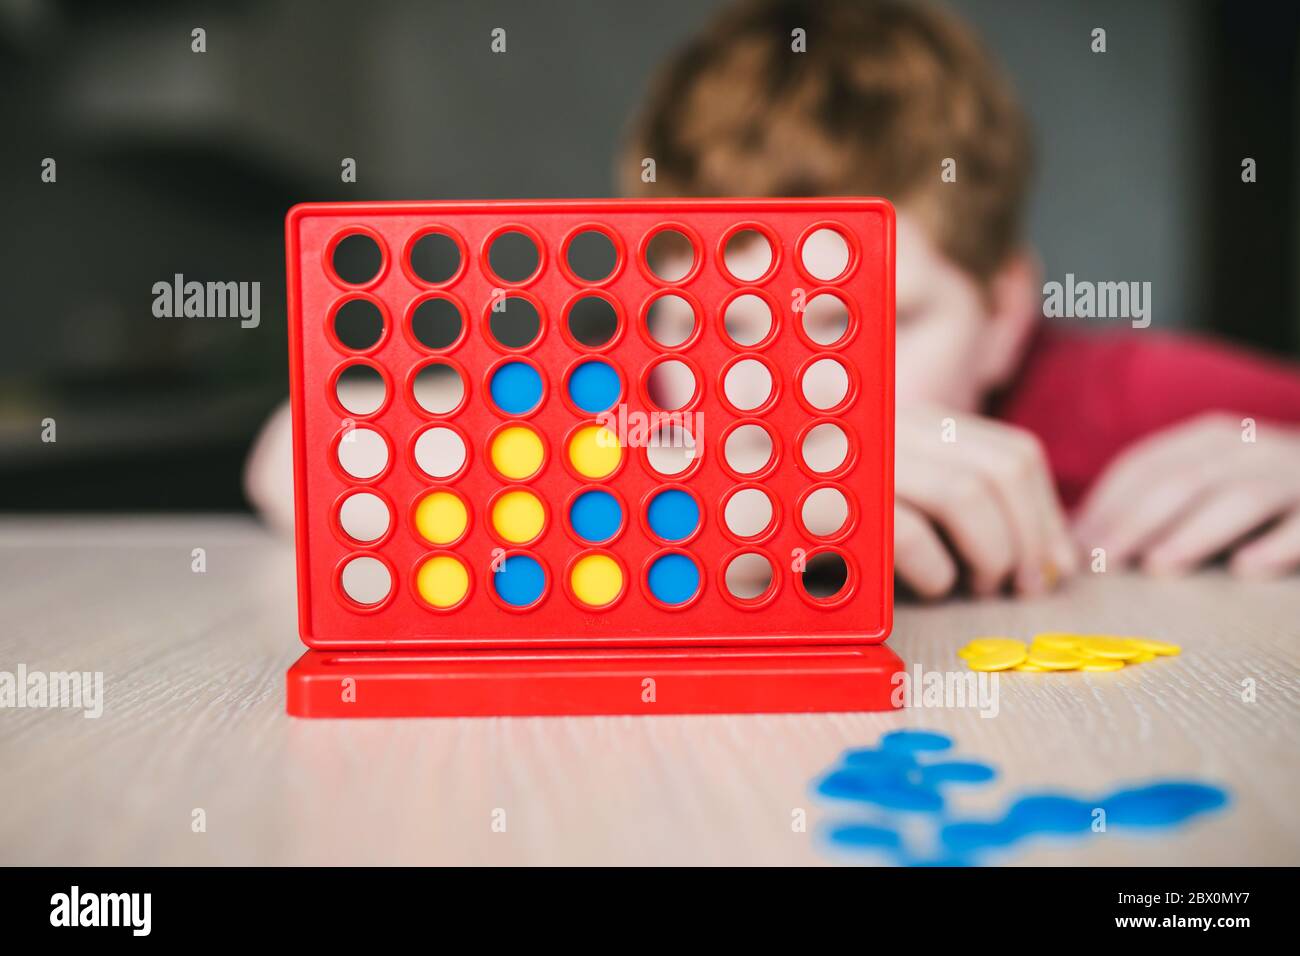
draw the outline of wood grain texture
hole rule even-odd
[[[1144,634],[1184,644],[1185,654],[1109,674],[1010,674],[1001,678],[998,716],[984,719],[973,709],[916,709],[890,714],[363,721],[299,721],[284,716],[283,673],[302,650],[296,636],[292,549],[245,518],[8,519],[0,523],[0,669],[104,671],[106,703],[98,721],[71,710],[0,709],[0,771],[6,797],[0,816],[0,864],[678,863],[798,864],[842,861],[822,841],[823,826],[850,813],[812,797],[808,785],[848,747],[871,744],[887,729],[916,725],[952,734],[959,753],[991,761],[1002,771],[997,783],[961,798],[961,809],[992,811],[1023,790],[1057,788],[1088,794],[1159,776],[1195,777],[1226,785],[1233,797],[1229,810],[1172,833],[1140,837],[1114,830],[1077,843],[1032,846],[1010,862],[1108,864],[1300,864],[1300,834],[1294,795],[1300,780],[1297,668],[1300,633],[1300,583],[1243,583],[1213,572],[1177,581],[1097,574],[1041,601],[962,602],[900,608],[891,644],[911,667],[957,669],[954,650],[974,635],[1069,630]],[[206,548],[207,573],[191,571],[191,549]],[[792,812],[807,810],[808,832],[792,830]],[[193,809],[205,810],[207,831],[191,832]],[[493,832],[493,813],[505,811],[506,832]],[[1253,704],[1241,699],[1247,678],[1257,685]]]

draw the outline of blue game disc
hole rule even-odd
[[[940,832],[940,838],[945,847],[954,854],[970,853],[982,850],[1006,846],[1015,842],[1022,835],[1017,829],[1003,821],[996,822],[976,821],[957,821],[944,826]]]
[[[942,811],[944,804],[943,798],[936,790],[889,777],[882,777],[872,773],[862,773],[853,768],[845,768],[833,772],[822,779],[816,788],[822,796],[866,802],[891,810],[936,813]]]
[[[993,780],[996,774],[992,767],[982,763],[973,761],[951,761],[926,765],[919,768],[919,779],[922,784],[928,786],[935,786],[946,783],[983,783]]]
[[[847,751],[842,755],[842,761],[846,768],[859,773],[906,778],[908,773],[917,767],[916,761],[911,753],[902,751],[890,751],[871,748],[860,748]]]
[[[842,846],[856,848],[876,848],[894,850],[901,848],[903,840],[897,831],[883,827],[866,824],[841,824],[830,829],[828,836],[831,842]]]
[[[924,813],[940,813],[944,807],[944,800],[941,794],[935,789],[901,781],[888,780],[878,781],[868,800],[886,809],[902,811],[912,811]]]
[[[1039,833],[1064,834],[1086,832],[1091,828],[1095,804],[1067,796],[1054,794],[1040,794],[1022,798],[1013,804],[1004,822],[1024,835]]]
[[[687,538],[698,528],[700,520],[699,508],[694,498],[685,492],[677,489],[669,489],[659,493],[651,500],[647,512],[647,519],[653,533],[667,541],[677,541]]]
[[[1107,825],[1144,826],[1173,826],[1194,816],[1223,806],[1227,801],[1227,793],[1218,787],[1190,782],[1171,781],[1134,789],[1122,790],[1100,800],[1098,804],[1106,813]]]
[[[691,599],[698,592],[700,580],[700,572],[694,561],[684,555],[672,553],[664,555],[655,560],[648,571],[648,585],[651,592],[659,601],[671,605],[681,604]]]
[[[520,361],[512,361],[501,365],[493,374],[490,381],[490,391],[493,402],[505,413],[515,415],[527,413],[536,407],[542,399],[542,381],[540,375],[532,366]]]
[[[571,399],[576,406],[586,412],[595,414],[608,410],[617,402],[621,393],[621,385],[618,374],[610,364],[597,360],[590,360],[582,363],[573,370],[568,380],[568,390]]]
[[[545,573],[539,562],[533,558],[525,555],[511,555],[503,561],[500,568],[492,576],[493,584],[497,594],[506,603],[516,607],[522,607],[532,604],[542,595],[546,582]]]
[[[869,800],[877,784],[876,779],[869,775],[855,773],[849,770],[837,770],[826,775],[817,785],[817,792],[824,796],[840,799],[859,800]]]
[[[892,751],[913,752],[937,752],[949,749],[952,745],[951,739],[942,734],[926,731],[905,729],[890,732],[883,735],[880,741],[881,748]]]
[[[617,533],[623,522],[623,510],[617,499],[609,492],[598,490],[590,490],[578,495],[571,504],[569,515],[571,525],[575,533],[584,540],[594,543],[602,543],[609,540]]]

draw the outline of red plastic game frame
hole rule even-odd
[[[892,622],[893,209],[881,199],[562,201],[302,204],[289,211],[286,233],[301,638],[312,648],[288,673],[288,710],[298,716],[381,716],[526,714],[783,712],[888,708],[899,661],[882,643]],[[627,504],[626,545],[605,548],[626,566],[622,616],[564,604],[563,567],[551,551],[540,555],[550,574],[550,607],[533,610],[526,626],[503,628],[469,605],[490,600],[489,585],[472,579],[460,622],[423,604],[402,582],[434,547],[413,541],[406,512],[412,494],[435,483],[409,474],[407,440],[439,418],[480,439],[507,418],[482,410],[488,363],[521,356],[537,363],[547,384],[543,407],[523,418],[546,436],[552,485],[528,478],[552,513],[550,537],[565,540],[553,516],[579,482],[564,467],[563,437],[584,418],[564,397],[565,356],[610,359],[625,381],[624,399],[633,405],[643,370],[654,360],[672,356],[716,373],[687,408],[712,410],[713,442],[743,420],[763,421],[786,450],[820,417],[844,421],[856,402],[867,409],[863,419],[849,423],[850,463],[828,476],[795,469],[766,477],[778,509],[793,510],[816,486],[857,479],[849,529],[826,540],[811,538],[789,514],[753,540],[738,539],[722,526],[722,500],[743,481],[722,468],[662,479],[627,454],[612,488]],[[695,547],[716,559],[701,562],[704,581],[688,625],[685,610],[661,606],[638,585],[650,558],[670,547],[647,532],[641,499],[648,489],[678,483],[693,490],[709,512]],[[314,393],[356,359],[391,368],[384,406],[356,423],[385,422],[391,463],[379,477],[358,483],[308,457],[338,431],[338,414]],[[794,281],[808,294],[837,290],[855,312],[847,338],[866,342],[863,362],[845,362],[853,382],[846,408],[824,413],[808,406],[796,389],[797,372],[822,355],[847,355],[809,341],[781,301]],[[813,601],[792,583],[775,582],[771,593],[746,606],[721,589],[717,558],[750,549],[780,557],[792,544],[808,552],[839,546],[850,563],[850,582],[834,602]],[[476,417],[420,415],[399,393],[411,363],[438,355],[467,369],[469,389],[462,411],[477,401]],[[351,548],[330,527],[332,504],[348,483],[390,498],[394,511],[385,552]],[[543,311],[543,333],[535,344],[516,352],[498,347],[479,329],[487,293],[496,286],[529,298]],[[325,320],[338,301],[358,294],[375,299],[387,315],[384,337],[374,349],[349,357],[327,339]],[[462,303],[466,332],[443,353],[421,350],[403,328],[410,302],[432,292]],[[611,297],[623,303],[616,343],[594,349],[575,349],[562,320],[568,305],[581,293]],[[336,593],[340,559],[363,553],[385,560],[395,574],[394,596],[374,608],[353,608]],[[776,305],[778,329],[756,348],[740,349],[717,333],[725,303],[749,291]],[[650,298],[677,293],[699,305],[696,334],[676,349],[655,348],[641,326]],[[489,243],[508,226],[532,236],[543,256],[537,274],[521,283],[502,284],[485,265]],[[461,252],[460,270],[437,287],[418,280],[406,262],[411,242],[433,225],[452,236]],[[722,373],[740,358],[758,358],[775,372],[774,398],[762,409],[741,412],[721,396]],[[579,229],[593,226],[613,237],[620,261],[609,279],[584,283],[566,266],[564,249]],[[384,261],[375,279],[352,288],[329,273],[328,254],[342,234],[367,233],[380,244]],[[817,227],[838,225],[852,252],[842,282],[815,281],[798,262],[798,247]],[[680,283],[663,283],[643,265],[644,246],[669,224],[688,234],[696,248],[696,265]],[[740,283],[720,265],[725,242],[742,227],[760,230],[774,247],[773,266],[755,283]],[[482,480],[486,445],[471,438],[468,464],[453,489],[480,503],[507,483]],[[472,520],[464,547],[501,547],[480,511]],[[868,587],[872,613],[851,612]],[[795,240],[770,224],[800,222]],[[854,468],[865,445],[872,467]],[[863,311],[879,324],[864,336]],[[520,620],[496,601],[498,617]],[[569,539],[564,554],[583,550]]]

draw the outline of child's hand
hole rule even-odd
[[[1230,567],[1235,573],[1260,576],[1283,574],[1300,567],[1300,433],[1261,423],[1253,434],[1239,417],[1215,414],[1197,418],[1142,439],[1119,455],[1097,481],[1080,511],[1074,533],[1084,549],[1104,548],[1108,563],[1138,562],[1147,570],[1159,573],[1181,573],[1225,552],[1231,553]]]
[[[1020,592],[1037,593],[1051,588],[1060,577],[1077,570],[1077,556],[1041,447],[1030,433],[984,418],[925,408],[908,408],[898,412],[896,436],[895,575],[923,597],[938,597],[954,589],[963,567],[976,594],[994,594],[1009,579]]]

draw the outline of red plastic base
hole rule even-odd
[[[287,713],[301,717],[382,717],[774,713],[892,710],[893,676],[903,668],[900,659],[882,644],[861,646],[614,650],[601,648],[524,651],[307,651],[287,673]]]

